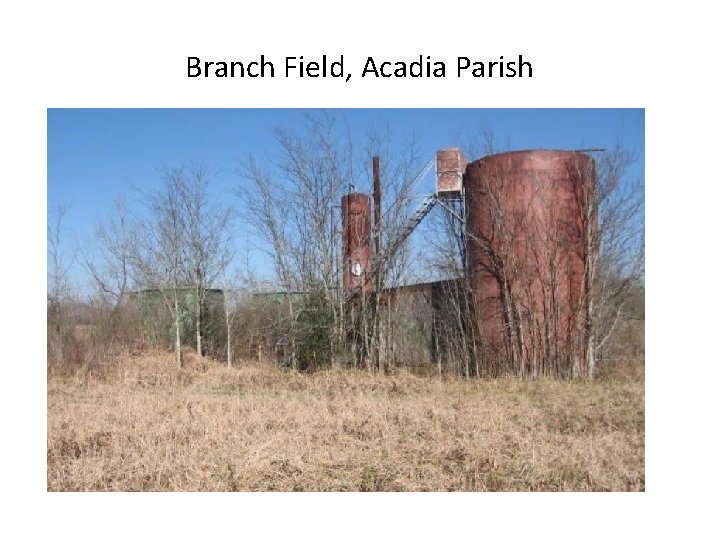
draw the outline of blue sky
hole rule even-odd
[[[147,190],[159,185],[163,169],[188,165],[201,165],[211,172],[214,189],[229,196],[240,179],[233,173],[238,161],[249,155],[264,156],[275,147],[272,131],[275,127],[302,128],[306,111],[291,109],[49,109],[48,114],[48,174],[47,195],[48,211],[59,205],[69,206],[64,225],[67,246],[89,237],[98,222],[108,217],[114,197],[121,193],[132,193],[134,189]],[[430,159],[438,148],[460,145],[473,133],[490,129],[503,150],[541,148],[574,149],[592,147],[613,147],[617,141],[636,152],[638,159],[630,175],[633,179],[644,178],[644,109],[344,109],[337,112],[358,140],[369,127],[389,128],[394,139],[398,141],[411,134],[417,138],[423,155]],[[78,268],[71,273],[76,281],[83,279]]]

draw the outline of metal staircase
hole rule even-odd
[[[396,231],[397,231],[388,241],[383,251],[378,257],[377,253],[365,275],[365,280],[377,279],[378,274],[384,274],[397,252],[408,238],[439,201],[439,196],[437,192],[426,196],[415,210],[407,219]],[[427,162],[419,174],[413,180],[410,184],[408,191],[410,191],[429,173],[432,168],[436,166],[436,160],[434,158]],[[356,291],[349,291],[348,295],[351,296],[358,293]]]
[[[409,236],[432,209],[438,201],[436,194],[431,194],[425,198],[414,212],[401,227],[397,234],[391,239],[386,248],[384,258],[391,261],[396,252],[402,245]]]
[[[422,221],[438,203],[452,216],[462,224],[462,228],[459,233],[463,246],[464,243],[465,209],[464,190],[462,184],[462,172],[466,165],[466,160],[457,148],[444,150],[443,158],[444,170],[438,171],[440,150],[434,158],[427,162],[416,177],[408,185],[406,192],[410,194],[435,166],[436,183],[435,192],[426,196],[416,209],[388,240],[382,253],[376,254],[364,276],[366,286],[369,280],[376,280],[383,277],[399,249]],[[458,177],[448,184],[447,177],[441,182],[440,175],[445,177],[456,173]],[[348,292],[350,296],[357,294],[356,290]],[[376,283],[376,287],[383,285]]]
[[[421,203],[413,213],[400,228],[395,236],[391,238],[386,247],[382,257],[376,259],[371,266],[371,270],[368,274],[368,278],[375,276],[378,270],[382,269],[382,267],[393,259],[397,251],[415,229],[433,208],[438,200],[437,194],[429,194]]]

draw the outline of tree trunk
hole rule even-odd
[[[594,301],[593,296],[594,292],[593,281],[591,274],[594,269],[591,263],[586,271],[586,276],[585,293],[586,297],[585,306],[585,338],[587,377],[592,380],[595,374],[595,326]]]
[[[229,338],[228,337],[227,350],[227,365],[228,367],[232,367],[233,354],[232,351],[232,346]]]
[[[231,326],[232,326],[230,317],[229,310],[226,310],[226,333],[227,361],[227,366],[232,367],[233,356],[232,349],[232,339]]]
[[[183,366],[182,357],[181,344],[180,323],[176,315],[175,327],[176,331],[175,336],[175,352],[176,362],[179,368]]]
[[[202,357],[202,340],[201,325],[202,305],[200,292],[200,288],[196,288],[195,309],[196,343],[196,349],[198,357]]]
[[[181,341],[181,319],[178,299],[177,296],[177,289],[174,293],[174,305],[175,311],[174,315],[175,321],[175,356],[177,365],[181,368],[183,364],[182,360]]]

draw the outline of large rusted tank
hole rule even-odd
[[[353,293],[361,291],[368,292],[372,291],[372,282],[370,278],[371,242],[370,196],[362,193],[351,193],[342,197],[341,203],[343,230],[343,285],[346,292]]]
[[[542,375],[582,371],[586,347],[584,328],[586,317],[585,292],[590,282],[585,279],[586,254],[592,247],[589,235],[597,225],[589,222],[596,213],[589,211],[595,204],[595,164],[591,157],[581,152],[550,150],[529,150],[490,155],[469,164],[464,178],[467,208],[468,265],[475,300],[479,334],[489,356],[498,359],[490,371]]]

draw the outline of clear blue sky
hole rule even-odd
[[[69,206],[64,226],[68,246],[91,235],[96,223],[108,217],[115,195],[137,188],[147,190],[159,184],[162,169],[193,164],[201,165],[213,173],[212,183],[219,192],[230,194],[240,180],[233,172],[238,160],[250,154],[263,156],[274,149],[273,128],[282,126],[301,128],[306,111],[290,109],[50,109],[48,113],[48,210],[59,205]],[[371,126],[382,128],[389,126],[393,137],[399,140],[410,134],[416,136],[424,155],[430,160],[437,149],[461,144],[473,132],[490,129],[503,150],[539,148],[574,149],[592,147],[612,147],[618,141],[637,154],[638,160],[630,175],[636,178],[644,177],[644,109],[345,109],[337,112],[344,118],[352,133],[360,137]],[[76,269],[72,275],[79,281],[80,275]]]

